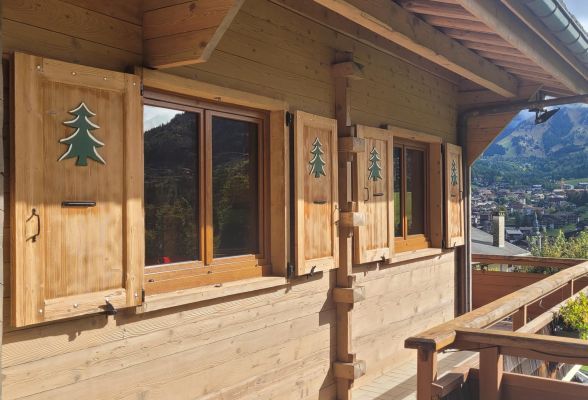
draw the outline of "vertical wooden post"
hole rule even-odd
[[[349,76],[353,71],[352,55],[348,53],[337,53],[332,70],[335,87],[335,107],[339,138],[352,136],[351,127]],[[337,341],[336,345],[337,363],[355,363],[355,355],[352,351],[352,314],[353,304],[337,303]],[[352,265],[353,261],[352,254],[352,228],[340,226],[339,235],[339,266],[337,270],[336,286],[340,288],[353,288]],[[339,191],[339,206],[341,212],[353,212],[353,207],[351,173],[352,164],[354,159],[352,153],[340,152],[339,157],[338,185]],[[351,400],[351,389],[353,381],[348,379],[337,378],[337,400]]]
[[[4,252],[4,228],[5,214],[4,212],[7,208],[5,202],[5,192],[7,176],[5,166],[5,153],[8,148],[5,144],[9,136],[9,130],[5,129],[4,118],[4,90],[3,67],[1,60],[0,61],[0,128],[2,133],[0,143],[0,170],[1,174],[0,185],[0,264],[3,267],[5,261]],[[0,329],[3,325],[3,318],[4,278],[4,274],[0,272]],[[3,1],[0,0],[0,56],[3,52],[3,43],[2,39],[3,25]],[[2,356],[3,328],[0,331],[0,374],[2,371],[2,364],[1,360]],[[0,400],[2,399],[2,386],[0,383]]]
[[[526,305],[519,308],[519,309],[512,317],[512,330],[515,331],[519,329],[524,326],[527,322],[527,307]]]
[[[499,351],[499,347],[493,347],[480,350],[479,386],[479,400],[500,400],[501,392],[500,393],[503,371],[503,357]]]
[[[417,400],[432,400],[432,384],[437,378],[437,355],[436,351],[430,351],[419,347],[417,357]]]

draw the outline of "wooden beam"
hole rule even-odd
[[[503,375],[502,386],[502,400],[551,400],[555,399],[576,400],[582,400],[588,398],[588,386],[579,383],[567,382],[551,379],[505,372]]]
[[[468,20],[475,20],[474,16],[463,9],[461,6],[452,4],[436,3],[424,0],[400,0],[400,5],[408,11],[419,14],[431,15],[438,16]]]
[[[3,232],[0,242],[0,265],[4,265],[5,262],[9,262],[9,260],[5,260],[4,254],[4,233],[6,217],[5,212],[8,208],[5,196],[7,180],[9,175],[6,170],[5,154],[7,153],[5,144],[9,143],[9,131],[4,120],[4,75],[3,71],[4,69],[3,60],[0,60],[0,88],[2,88],[2,94],[0,97],[0,168],[1,175],[0,186],[0,232]],[[0,54],[3,54],[4,45],[3,44],[3,12],[2,1],[0,0]],[[4,271],[0,275],[0,310],[4,310],[4,281],[5,283]],[[3,342],[4,328],[0,334],[0,349]],[[3,325],[4,313],[0,317],[0,324]],[[0,399],[2,399],[2,388],[0,384]],[[2,369],[2,362],[0,358],[0,372]]]
[[[334,364],[334,377],[338,378],[353,382],[355,380],[365,375],[366,369],[366,365],[364,361],[357,361],[348,363],[336,362]]]
[[[332,65],[332,76],[336,78],[347,78],[353,80],[359,80],[364,79],[364,76],[361,65],[357,63],[352,61],[337,63]]]
[[[503,371],[503,358],[499,351],[498,346],[480,349],[479,376],[479,400],[499,400],[500,396]]]
[[[352,348],[352,317],[353,303],[341,302],[336,302],[337,325],[336,330],[336,360],[334,364],[334,374],[336,378],[337,398],[344,400],[351,400],[352,396],[351,388],[356,375],[360,375],[361,370],[365,371],[365,363],[358,362]],[[349,78],[343,75],[334,76],[335,94],[335,107],[337,120],[338,140],[354,137],[351,127],[351,97],[349,87]],[[354,281],[352,271],[352,252],[353,244],[351,234],[354,228],[339,226],[339,265],[336,277],[336,287],[345,291],[354,290]],[[351,216],[351,225],[353,225],[354,211],[352,192],[352,153],[340,152],[338,162],[338,181],[340,216],[345,220],[345,215]],[[335,56],[335,63],[353,62],[353,54],[345,52],[338,52]],[[339,294],[333,296],[341,296],[342,291]],[[351,71],[355,70],[352,65]]]
[[[457,84],[460,78],[458,75],[408,50],[403,47],[384,38],[376,34],[362,26],[336,13],[325,9],[320,5],[312,1],[288,0],[269,0],[274,3],[286,8],[298,14],[310,19],[339,33],[352,38],[370,47],[389,55],[402,60],[418,68],[426,71],[438,77],[453,83]]]
[[[336,303],[340,303],[353,304],[365,300],[366,296],[365,291],[365,287],[361,286],[357,286],[352,288],[337,288],[339,287],[333,289],[333,298]]]
[[[365,152],[366,143],[365,145],[365,139],[352,136],[354,137],[340,137],[338,140],[338,151],[341,152],[354,153]]]
[[[352,212],[340,212],[339,227],[345,229],[363,226],[366,224],[366,219],[365,214],[358,212]]]
[[[199,63],[207,61],[225,33],[245,0],[214,0],[186,1],[168,6],[166,2],[162,0],[162,7],[148,10],[143,14],[143,32],[145,64],[154,68],[167,68]]]
[[[419,348],[417,356],[417,400],[432,400],[432,385],[437,379],[438,370],[437,359],[437,353],[434,351],[429,351]]]
[[[482,43],[500,46],[510,46],[510,44],[499,36],[495,34],[481,33],[477,32],[473,32],[465,30],[453,29],[448,28],[443,30],[443,32],[450,37],[459,40],[467,40]]]
[[[588,94],[588,81],[566,62],[546,43],[537,37],[535,33],[525,25],[520,23],[520,19],[516,16],[498,0],[487,0],[483,1],[473,0],[459,0],[460,4],[508,42],[570,89],[579,94]]]
[[[477,108],[501,103],[505,100],[500,96],[486,89],[481,89],[461,91],[458,94],[458,105],[461,111],[470,108]],[[543,85],[535,83],[525,82],[527,83],[520,85],[516,100],[528,100],[535,96],[538,91],[542,89]]]
[[[577,293],[573,296],[565,300],[554,306],[529,322],[515,330],[521,333],[537,333],[546,326],[550,324],[559,311],[561,307],[565,305],[568,301],[573,300],[579,297],[580,293],[587,295],[588,293],[588,288],[584,288]]]
[[[491,29],[475,20],[470,21],[461,19],[450,18],[439,16],[423,16],[423,19],[428,23],[436,27],[465,30],[469,32],[473,32],[491,34],[494,32]]]
[[[552,361],[564,361],[567,359],[588,359],[588,346],[585,340],[565,337],[560,337],[529,333],[511,332],[489,329],[481,329],[459,328],[456,331],[456,342],[463,344],[467,347],[471,344],[476,344],[481,347],[496,346],[501,348],[501,354],[512,354],[506,349],[518,350],[537,351],[537,358]],[[543,355],[542,351],[546,351]]]
[[[512,256],[492,255],[472,254],[472,261],[487,264],[510,264],[515,265],[536,266],[560,268],[568,268],[579,264],[586,261],[582,259],[560,258],[545,257],[523,256]]]
[[[515,97],[517,90],[518,82],[514,77],[489,62],[419,19],[394,2],[387,0],[313,0],[326,8],[333,11],[383,37],[402,46],[411,51],[456,73],[506,97]]]

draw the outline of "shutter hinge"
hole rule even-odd
[[[145,301],[146,293],[144,288],[142,288],[141,291],[141,303],[144,303]]]
[[[144,94],[144,84],[142,80],[141,79],[140,88],[140,95],[143,96]]]
[[[294,119],[294,114],[290,112],[286,111],[285,116],[285,118],[286,126],[290,127],[293,125]]]

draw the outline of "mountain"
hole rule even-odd
[[[474,163],[472,177],[475,183],[483,185],[503,182],[512,185],[544,184],[565,179],[588,178],[588,105],[570,105],[562,107],[546,124],[534,125],[534,114],[526,111],[520,113],[513,120],[500,134],[479,160]]]
[[[534,114],[525,111],[520,113],[501,133],[492,145],[484,152],[484,157],[499,155],[509,158],[530,157],[536,157],[541,158],[565,156],[574,153],[584,153],[588,155],[588,107],[576,105],[562,107],[546,124],[534,125]]]

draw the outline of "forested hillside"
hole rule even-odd
[[[534,125],[534,114],[527,112],[522,112],[513,121],[498,137],[479,160],[474,164],[473,177],[475,182],[483,185],[504,182],[514,186],[524,184],[543,184],[564,179],[578,179],[588,177],[588,107],[578,105],[564,106],[546,123],[539,125]]]

